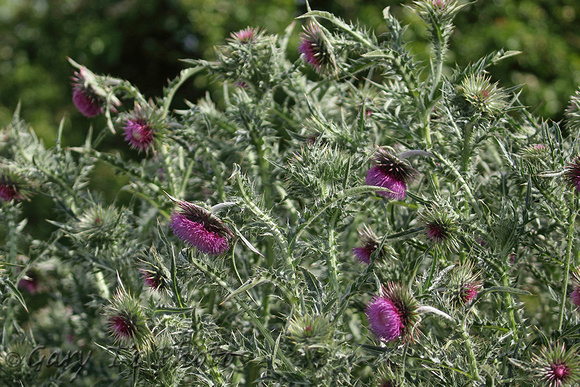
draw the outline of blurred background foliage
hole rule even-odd
[[[53,144],[59,123],[64,118],[64,145],[77,145],[83,142],[91,124],[98,130],[105,126],[104,118],[87,119],[74,109],[70,82],[74,71],[67,61],[68,56],[99,74],[107,74],[129,80],[148,97],[160,96],[164,85],[187,66],[178,59],[187,58],[215,59],[214,46],[222,44],[232,33],[248,26],[259,26],[269,33],[282,33],[295,18],[306,11],[306,3],[302,0],[0,0],[0,127],[7,126],[20,102],[22,117],[49,146]],[[536,114],[556,120],[561,120],[568,100],[580,84],[580,3],[576,0],[481,0],[470,4],[456,18],[457,28],[452,36],[448,64],[450,68],[457,64],[463,66],[494,50],[502,48],[523,52],[490,69],[493,79],[503,87],[522,85],[522,100]],[[418,58],[427,60],[429,51],[426,41],[426,30],[420,20],[414,20],[405,7],[411,5],[411,1],[389,0],[359,1],[353,0],[313,1],[309,2],[313,9],[329,11],[347,20],[359,20],[379,33],[384,32],[382,9],[388,5],[396,17],[409,24],[408,37]],[[119,188],[126,183],[108,165],[97,165],[94,171],[92,188],[102,193],[108,202],[118,200]],[[176,101],[200,99],[208,90],[220,88],[203,74],[182,90]],[[41,219],[49,217],[50,208],[45,208],[40,198],[24,209],[39,237],[50,231]],[[103,147],[143,157],[128,149],[121,136],[112,136]],[[297,46],[301,29],[299,21],[293,31],[290,59],[298,59]]]

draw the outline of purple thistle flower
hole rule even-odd
[[[144,282],[146,286],[156,291],[163,290],[166,286],[166,278],[164,273],[162,269],[158,267],[154,267],[151,269],[140,269],[142,276]]]
[[[567,350],[564,344],[560,346],[555,346],[551,348],[542,348],[539,354],[533,354],[532,361],[536,367],[535,370],[536,377],[550,387],[555,387],[572,385],[576,385],[580,380],[580,360],[575,352],[574,348]]]
[[[172,214],[169,226],[177,237],[186,243],[204,253],[214,255],[219,255],[224,253],[229,250],[229,244],[232,234],[221,221],[208,211],[191,203],[180,201],[177,204],[181,207],[181,211],[175,212]]]
[[[147,344],[151,332],[146,323],[146,319],[139,301],[125,292],[124,288],[121,288],[113,298],[110,305],[106,306],[107,325],[111,334],[117,342],[126,343],[133,341],[138,348]]]
[[[113,335],[117,341],[123,341],[131,339],[136,336],[137,330],[136,332],[137,327],[135,323],[135,316],[129,314],[122,310],[118,315],[111,316],[109,319],[109,326],[111,331]]]
[[[86,77],[83,73],[83,68],[79,72],[75,72],[75,74],[72,78],[73,82],[73,102],[77,109],[86,117],[93,117],[103,113],[104,100],[97,94],[91,86],[87,84]]]
[[[336,66],[333,54],[329,44],[322,30],[316,25],[312,23],[304,27],[304,31],[301,35],[301,43],[298,48],[299,53],[303,54],[303,60],[312,66],[319,73],[323,73],[324,71]]]
[[[367,307],[366,312],[373,332],[380,340],[384,340],[388,342],[398,339],[401,336],[403,328],[403,323],[400,311],[398,309],[391,299],[383,297],[376,297]]]
[[[424,232],[427,240],[439,249],[446,250],[457,251],[459,247],[458,235],[459,227],[456,215],[450,210],[450,206],[445,203],[434,203],[431,207],[427,208],[420,213],[419,222],[424,228]]]
[[[152,145],[155,138],[155,134],[153,128],[144,119],[140,118],[130,118],[125,121],[124,131],[125,133],[125,138],[130,144],[131,148],[136,149],[139,151],[148,150]]]
[[[403,286],[393,283],[389,283],[382,289],[382,295],[377,296],[371,300],[366,309],[366,314],[372,331],[379,340],[391,342],[402,337],[406,339],[412,339],[412,330],[418,318],[416,313],[417,307],[417,302]]]
[[[407,184],[416,173],[416,170],[382,148],[377,149],[378,154],[374,161],[376,165],[368,170],[365,179],[367,185],[384,187],[389,191],[377,191],[378,194],[389,199],[398,200],[403,200],[406,196]]]
[[[19,189],[18,184],[13,181],[7,176],[0,176],[0,200],[6,201],[6,202],[14,200],[19,200],[23,199]]]
[[[362,246],[352,248],[353,254],[357,257],[359,261],[370,265],[370,259],[372,254],[379,248],[379,244],[375,237],[373,232],[366,226],[360,233],[361,240],[362,242]],[[378,253],[379,257],[380,258],[384,257],[385,253],[384,249]]]
[[[467,304],[468,303],[476,297],[481,287],[482,286],[478,283],[467,283],[463,285],[459,296],[460,300],[463,304]]]
[[[247,28],[240,30],[241,31],[231,33],[231,37],[230,40],[235,41],[236,41],[241,44],[247,44],[253,42],[259,34],[259,29],[257,28],[247,27]]]
[[[425,233],[430,240],[435,244],[440,243],[448,238],[450,233],[446,224],[438,220],[434,220],[433,222],[425,224]]]
[[[29,294],[34,294],[40,290],[39,276],[37,272],[29,269],[26,273],[25,277],[20,279],[17,285],[19,289],[25,289]]]
[[[568,164],[564,173],[564,176],[568,186],[573,189],[576,189],[576,191],[580,192],[580,156],[577,156],[574,161]]]

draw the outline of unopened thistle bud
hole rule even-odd
[[[384,148],[378,148],[376,152],[377,154],[374,160],[375,166],[368,170],[366,174],[366,185],[385,187],[388,191],[377,191],[378,194],[389,199],[398,200],[403,200],[406,196],[407,184],[417,172],[410,165],[399,159]]]
[[[288,328],[288,335],[291,340],[299,344],[309,345],[312,344],[322,344],[322,342],[327,341],[332,335],[333,331],[333,327],[332,325],[325,316],[300,316],[293,318]]]
[[[176,202],[181,209],[172,214],[169,226],[177,237],[186,243],[204,253],[214,255],[219,255],[228,251],[230,247],[229,242],[233,235],[223,222],[216,217],[210,212],[192,203],[181,201]]]
[[[370,326],[371,330],[380,341],[391,342],[401,338],[405,340],[413,340],[413,330],[418,320],[418,312],[417,314],[418,303],[415,298],[411,295],[407,288],[395,283],[388,283],[382,290],[381,294],[372,299],[366,309],[366,313]]]
[[[360,262],[364,262],[368,265],[371,261],[371,256],[379,247],[379,243],[376,237],[372,231],[369,227],[365,225],[363,230],[359,231],[361,242],[361,246],[352,249],[353,254],[357,257]],[[385,248],[383,247],[381,251],[377,252],[377,258],[382,259],[385,255]]]
[[[566,122],[566,128],[572,130],[576,130],[580,129],[580,91],[576,91],[575,95],[571,97],[570,102],[565,112]]]
[[[532,358],[532,362],[534,366],[533,371],[536,377],[547,386],[551,387],[570,386],[576,386],[580,381],[580,360],[577,355],[574,347],[567,350],[564,344],[560,344],[549,348],[543,347],[539,354],[534,354]]]
[[[123,225],[121,221],[123,216],[114,206],[105,207],[98,205],[89,208],[79,216],[77,221],[73,224],[73,230],[76,238],[84,243],[106,243],[115,241],[123,231]]]
[[[505,92],[495,84],[491,84],[489,77],[486,77],[481,74],[474,75],[472,74],[464,79],[461,84],[461,90],[465,98],[474,109],[482,113],[491,115],[499,113],[508,105],[505,100],[506,96]]]
[[[420,214],[419,221],[424,228],[425,235],[431,244],[443,250],[457,251],[459,248],[457,236],[458,230],[457,220],[445,204],[441,205],[436,205],[430,208],[426,209]]]
[[[303,55],[303,60],[314,68],[319,74],[328,73],[336,73],[336,62],[332,48],[327,36],[319,26],[313,23],[311,23],[304,28],[304,31],[301,35],[301,43],[297,50]]]
[[[138,300],[128,294],[123,290],[119,289],[110,304],[106,309],[106,315],[108,322],[108,327],[111,334],[118,343],[126,344],[132,342],[139,348],[143,348],[147,343],[150,338],[151,333],[147,325],[145,316],[141,305]]]
[[[569,163],[564,172],[564,176],[567,184],[571,189],[575,189],[576,191],[580,192],[580,156],[577,156],[573,162]]]

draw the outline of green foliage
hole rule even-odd
[[[70,60],[90,89],[100,94],[104,114],[76,145],[64,142],[65,124],[60,125],[53,145],[45,143],[21,120],[19,109],[0,133],[0,215],[1,381],[5,383],[99,385],[347,385],[526,385],[535,378],[554,384],[572,384],[578,377],[578,307],[579,303],[577,224],[580,182],[576,111],[570,107],[565,125],[537,118],[522,101],[519,88],[494,77],[491,69],[513,58],[514,51],[496,50],[468,64],[446,68],[453,57],[453,16],[474,6],[449,0],[419,0],[404,11],[429,31],[425,38],[434,50],[417,53],[409,40],[418,29],[408,29],[399,11],[385,9],[380,33],[328,12],[308,9],[298,20],[315,27],[332,55],[329,71],[314,71],[306,53],[299,59],[291,45],[293,26],[279,34],[257,29],[235,34],[216,48],[215,58],[186,60],[191,67],[179,71],[156,98],[147,98],[132,81],[105,75]],[[43,198],[51,203],[46,236],[28,231],[25,207]],[[118,175],[122,186],[107,198],[95,185],[95,171],[104,165]],[[181,103],[179,91],[203,79],[216,85],[206,96]],[[77,362],[48,366],[49,355],[75,350]],[[155,139],[142,153],[129,151],[135,141],[150,133]],[[201,8],[194,15],[199,22],[214,11]],[[363,262],[354,249],[362,244],[369,262]],[[129,120],[139,120],[138,132],[128,133]],[[153,3],[144,3],[142,12],[154,12]]]

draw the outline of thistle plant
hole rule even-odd
[[[4,384],[151,385],[274,386],[305,385],[382,385],[386,386],[575,385],[578,381],[579,258],[577,216],[579,208],[580,166],[578,95],[572,96],[564,123],[554,123],[535,116],[519,102],[520,88],[505,88],[486,72],[491,65],[518,53],[499,50],[464,68],[448,66],[447,50],[455,16],[466,3],[453,0],[417,0],[408,7],[429,32],[430,60],[418,63],[406,40],[405,27],[385,8],[383,35],[310,7],[281,37],[254,26],[232,33],[216,51],[216,60],[186,60],[187,67],[154,98],[146,97],[129,81],[95,73],[72,60],[71,100],[87,120],[85,142],[64,147],[61,124],[53,147],[46,146],[15,112],[12,123],[0,132],[0,289],[1,305],[0,379]],[[209,90],[204,99],[175,104],[178,89],[198,77],[209,77],[220,88]],[[49,367],[38,356],[41,345],[45,354],[71,352],[91,355],[73,367]],[[118,178],[120,188],[112,193],[95,184],[95,173],[105,167]],[[36,203],[49,209],[43,234],[33,232],[30,207]],[[104,140],[119,140],[119,150],[106,149]],[[91,118],[103,114],[104,127],[93,126]]]

